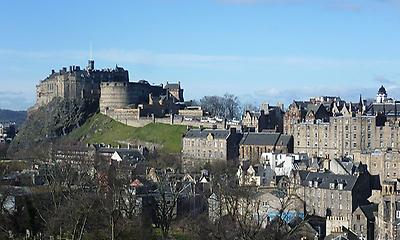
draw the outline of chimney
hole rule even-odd
[[[52,68],[52,74],[56,73],[55,72],[54,68],[53,70]]]

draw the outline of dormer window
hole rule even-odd
[[[329,187],[331,188],[329,189],[335,189],[335,183],[330,183]]]
[[[343,186],[344,188],[343,183],[339,183],[338,185],[338,189],[341,190],[343,190]]]
[[[309,187],[312,187],[313,186],[313,182],[311,181],[309,181]]]
[[[317,188],[318,186],[318,181],[314,181],[314,187]]]

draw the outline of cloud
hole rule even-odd
[[[393,80],[389,79],[384,76],[380,75],[378,75],[374,77],[373,80],[373,81],[383,85],[394,85],[397,83]]]
[[[360,66],[367,68],[372,68],[378,66],[396,66],[400,65],[400,60],[385,59],[379,60],[372,59],[340,58],[334,58],[314,56],[264,56],[220,55],[209,55],[186,53],[160,53],[143,50],[105,49],[99,49],[94,54],[94,59],[108,63],[127,64],[135,65],[140,64],[152,66],[171,67],[185,68],[187,67],[205,69],[214,69],[212,70],[225,69],[252,68],[261,66],[284,67],[310,69],[314,70],[327,69],[360,68]],[[64,61],[73,61],[85,59],[89,56],[86,51],[72,51],[68,50],[56,51],[21,51],[0,49],[0,60],[13,59],[18,58],[31,61],[61,59]]]

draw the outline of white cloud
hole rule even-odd
[[[217,68],[221,66],[233,66],[237,64],[248,66],[255,66],[259,65],[268,66],[268,65],[307,68],[315,69],[330,68],[357,67],[361,66],[368,67],[379,65],[400,65],[400,61],[388,59],[379,60],[340,58],[329,58],[313,56],[264,56],[260,57],[248,56],[224,55],[208,55],[185,53],[159,53],[143,50],[104,49],[101,49],[94,52],[94,59],[121,64],[140,64],[160,66],[192,67],[207,68]],[[0,58],[6,59],[11,58],[16,58],[37,60],[48,59],[80,60],[88,58],[88,53],[85,51],[74,51],[70,50],[56,51],[23,51],[0,49]]]

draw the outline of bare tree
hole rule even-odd
[[[200,103],[203,108],[210,113],[211,116],[217,116],[224,117],[230,119],[240,117],[240,105],[238,97],[231,94],[226,93],[224,96],[204,96],[201,100],[200,98]]]
[[[155,183],[156,189],[153,195],[153,200],[152,207],[155,213],[157,225],[160,227],[162,235],[162,239],[168,239],[170,232],[171,225],[173,220],[176,216],[177,204],[179,196],[187,189],[191,186],[189,183],[183,183],[178,180],[171,174],[165,171],[157,175],[157,180]]]

